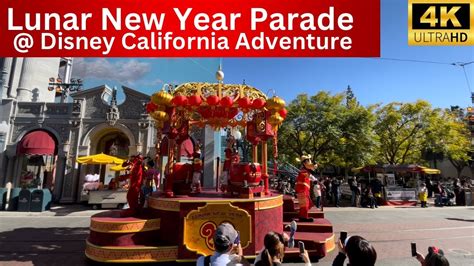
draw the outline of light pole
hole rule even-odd
[[[82,88],[83,83],[82,79],[77,79],[71,78],[69,82],[65,82],[60,78],[56,78],[56,79],[53,77],[49,78],[49,83],[48,90],[51,91],[55,90],[56,92],[56,96],[60,95],[61,97],[61,103],[64,103],[69,95],[70,92],[80,91]]]

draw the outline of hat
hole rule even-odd
[[[215,245],[220,246],[228,246],[234,243],[238,235],[237,231],[234,228],[230,223],[221,223],[217,228],[215,233],[214,240]]]
[[[311,155],[303,155],[299,158],[296,158],[296,161],[303,163],[307,160],[311,160]]]

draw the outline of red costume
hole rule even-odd
[[[300,170],[296,180],[295,190],[296,194],[299,204],[299,218],[300,222],[309,221],[313,221],[313,219],[309,217],[308,211],[312,206],[312,202],[310,196],[311,175],[310,170],[313,170],[317,167],[311,161],[310,156],[302,156],[301,160],[303,165],[302,169]]]
[[[130,178],[129,189],[127,193],[127,201],[129,205],[129,209],[122,211],[121,216],[123,217],[127,217],[135,215],[143,206],[144,202],[144,197],[143,192],[141,188],[143,179],[143,157],[140,155],[138,155],[133,157],[131,161],[128,163],[130,166],[130,174],[127,176]]]

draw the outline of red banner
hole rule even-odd
[[[0,0],[0,56],[17,56],[26,57],[49,56],[102,57],[363,57],[380,57],[380,0],[361,0],[357,1],[339,0],[249,0],[245,1],[225,0],[182,0],[178,1],[154,0],[133,1],[129,0],[62,1],[44,0],[40,1],[24,0]]]

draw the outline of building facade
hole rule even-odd
[[[125,98],[121,104],[117,103],[117,91],[104,85],[70,94],[66,97],[58,96],[57,91],[48,89],[50,78],[59,77],[67,82],[70,78],[72,58],[2,58],[0,66],[2,70],[0,117],[0,187],[4,186],[10,181],[14,187],[50,188],[56,201],[70,203],[80,201],[85,174],[99,173],[105,182],[106,168],[98,165],[81,165],[76,162],[77,157],[103,153],[125,158],[139,153],[154,158],[155,154],[156,129],[145,108],[150,96],[127,87],[122,87]],[[201,142],[205,159],[204,170],[204,185],[210,187],[215,185],[214,171],[218,154],[220,146],[219,134],[209,128],[193,132],[188,145],[181,152],[182,157],[190,154],[197,139]]]

